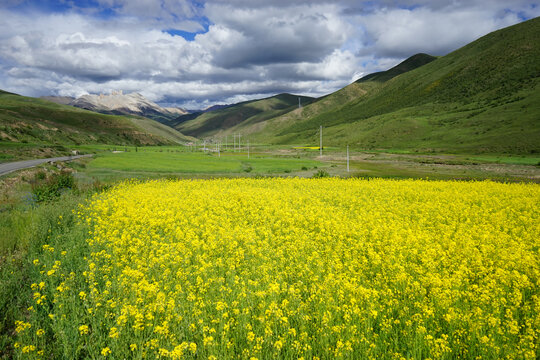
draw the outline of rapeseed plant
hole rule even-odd
[[[68,358],[230,358],[253,359],[284,358],[323,359],[343,358],[432,359],[476,358],[489,359],[534,359],[539,357],[540,302],[539,289],[540,189],[538,185],[477,182],[400,181],[321,179],[225,179],[206,181],[175,181],[125,182],[95,197],[77,211],[82,225],[87,227],[88,252],[78,272],[68,265],[71,250],[58,243],[44,245],[42,257],[33,261],[43,281],[32,285],[34,303],[28,319],[17,321],[17,355],[22,358],[45,358],[58,353],[45,340],[44,334],[64,334],[61,353]]]

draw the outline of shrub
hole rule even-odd
[[[323,178],[330,177],[330,174],[326,171],[322,169],[321,169],[314,173],[312,177],[313,178]]]
[[[46,173],[42,171],[40,171],[36,173],[35,178],[37,180],[42,180],[46,179]]]
[[[63,191],[67,189],[71,189],[75,187],[74,179],[72,174],[68,172],[62,172],[52,176],[42,182],[37,183],[32,186],[32,191],[34,198],[35,202],[39,203],[42,202],[49,201],[60,196]]]

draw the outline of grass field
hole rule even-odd
[[[154,148],[149,151],[128,152],[116,153],[105,153],[101,154],[87,164],[85,171],[90,176],[96,173],[104,174],[109,172],[111,176],[122,174],[128,176],[132,173],[152,175],[153,174],[212,174],[216,175],[241,174],[274,174],[296,172],[324,165],[318,161],[310,159],[283,158],[254,154],[248,158],[247,153],[222,153],[220,157],[215,153],[191,152],[177,151],[170,149],[162,149]]]
[[[254,359],[280,358],[475,359],[534,359],[538,357],[539,318],[538,255],[540,187],[535,184],[501,184],[490,182],[461,182],[317,179],[275,179],[127,182],[94,197],[78,211],[79,223],[73,227],[73,216],[58,217],[29,264],[30,282],[25,290],[31,297],[27,311],[16,320],[15,355],[21,358],[231,358]]]

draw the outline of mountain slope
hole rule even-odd
[[[404,61],[392,68],[386,71],[378,72],[367,75],[356,81],[360,83],[362,82],[371,81],[385,82],[397,76],[407,72],[434,61],[437,57],[422,53],[420,53],[410,57]]]
[[[540,47],[537,40],[540,36],[540,19],[537,18],[487,35],[449,54],[410,71],[398,75],[385,82],[381,82],[381,73],[363,79],[305,108],[297,114],[287,114],[246,130],[254,138],[260,141],[275,143],[317,143],[317,132],[320,125],[325,127],[325,141],[327,145],[342,145],[349,144],[363,148],[386,148],[431,151],[495,152],[522,153],[540,152]],[[326,106],[320,106],[319,102],[326,100]],[[357,96],[343,96],[348,93]]]
[[[232,105],[216,110],[205,112],[193,119],[189,115],[178,118],[174,127],[184,134],[199,137],[205,137],[212,136],[218,133],[223,134],[228,134],[237,131],[241,131],[242,127],[256,125],[257,123],[285,114],[298,107],[299,97],[302,104],[306,105],[312,102],[313,98],[288,94],[280,94],[275,96],[263,99],[244,102]]]
[[[65,97],[59,97],[51,96],[42,98],[59,104],[70,105],[92,111],[106,114],[143,116],[165,123],[181,115],[187,114],[187,111],[179,108],[164,108],[153,102],[145,98],[141,94],[137,93],[124,94],[120,91],[114,91],[109,95],[84,95],[76,99]]]
[[[137,117],[106,115],[55,103],[40,99],[26,97],[0,91],[0,140],[10,142],[38,143],[51,144],[74,144],[97,143],[120,144],[171,144],[191,140],[179,132],[149,119]]]

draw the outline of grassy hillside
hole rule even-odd
[[[409,71],[413,70],[417,68],[433,61],[437,58],[436,57],[422,53],[414,55],[392,68],[386,71],[378,72],[367,75],[356,81],[360,83],[370,81],[385,82],[397,76]]]
[[[375,74],[351,85],[294,113],[290,113],[244,130],[254,139],[271,143],[295,143],[318,144],[318,127],[324,125],[325,144],[330,145],[352,145],[358,148],[377,148],[425,151],[510,153],[520,154],[540,152],[540,48],[537,41],[540,36],[540,19],[537,18],[487,35],[452,53],[385,81],[389,72]]]
[[[45,100],[21,96],[0,90],[0,162],[26,158],[43,157],[65,154],[70,145],[88,144],[145,145],[173,144],[191,140],[176,130],[149,119],[136,117],[106,115],[50,102]]]
[[[186,117],[179,117],[179,123],[175,125],[175,128],[187,135],[199,137],[208,137],[218,133],[225,134],[236,132],[247,126],[253,126],[263,121],[280,116],[298,107],[298,96],[290,94],[280,94],[269,98],[244,102],[213,111],[206,112],[194,118],[187,121],[183,121]],[[315,99],[308,97],[300,96],[303,106],[310,103]]]
[[[155,121],[139,117],[105,115],[69,106],[61,105],[44,100],[16,95],[2,91],[0,95],[0,135],[3,140],[23,142],[38,142],[62,144],[100,143],[123,144],[149,144],[174,143],[189,140],[186,136]]]

